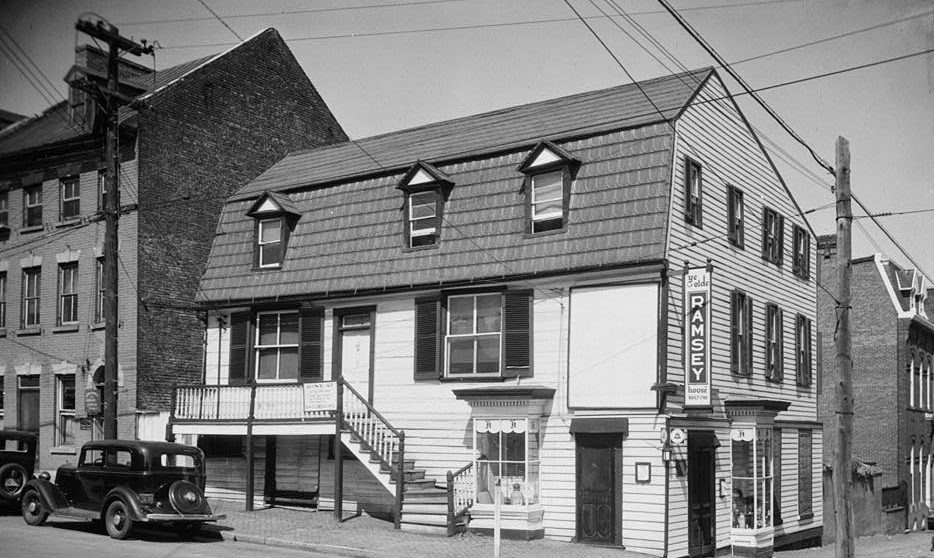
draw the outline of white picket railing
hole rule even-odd
[[[250,408],[251,392],[255,390],[253,416],[254,420],[333,420],[333,411],[323,410],[305,410],[304,391],[303,384],[270,384],[266,385],[221,386],[178,386],[175,391],[174,420],[191,421],[247,421],[250,417]]]

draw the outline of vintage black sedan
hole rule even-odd
[[[33,476],[36,458],[37,436],[34,432],[11,430],[0,430],[0,500],[17,504],[27,482]]]
[[[109,536],[123,540],[129,535],[135,523],[143,523],[170,526],[182,537],[193,537],[205,523],[224,518],[213,514],[203,494],[205,479],[203,452],[199,448],[164,442],[104,440],[87,443],[82,447],[77,465],[66,464],[58,468],[54,484],[45,473],[27,483],[22,494],[21,508],[25,523],[35,526],[42,525],[50,514],[68,517],[102,521]]]

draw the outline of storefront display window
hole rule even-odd
[[[499,479],[504,506],[521,506],[539,503],[540,433],[538,419],[520,418],[474,418],[474,445],[477,455],[474,469],[476,473],[476,504],[492,504],[494,499],[496,483]]]
[[[772,448],[772,429],[768,427],[751,427],[735,428],[731,429],[732,451],[732,525],[734,529],[747,529],[754,530],[772,527],[773,515],[772,505],[773,479]]]

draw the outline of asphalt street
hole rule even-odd
[[[121,541],[109,538],[100,525],[89,522],[55,519],[51,518],[44,527],[29,527],[15,509],[2,508],[0,512],[0,557],[61,558],[95,558],[118,557],[147,558],[291,558],[296,557],[317,558],[331,555],[301,550],[223,541],[216,533],[188,542],[182,542],[173,532],[148,528],[137,528],[129,539]]]

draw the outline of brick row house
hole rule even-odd
[[[169,436],[196,435],[209,456],[209,492],[261,501],[317,500],[322,510],[336,505],[336,476],[343,475],[341,505],[396,518],[406,530],[443,531],[466,510],[471,530],[490,532],[497,487],[503,499],[503,527],[509,536],[613,545],[658,556],[702,556],[729,549],[745,555],[769,555],[776,547],[814,543],[821,538],[821,436],[813,374],[816,297],[813,232],[715,70],[702,70],[560,98],[290,154],[232,196],[224,206],[198,296],[207,316],[204,380],[176,387]]]
[[[932,428],[934,416],[934,327],[934,300],[929,300],[927,280],[917,270],[903,267],[879,254],[853,259],[851,285],[853,310],[851,314],[853,374],[854,416],[852,447],[854,455],[881,468],[880,476],[883,509],[895,508],[908,519],[920,514],[924,523],[932,501],[932,483],[934,479],[934,456],[932,452]],[[834,385],[836,377],[834,359],[835,302],[828,293],[818,292],[820,348],[823,354],[819,414],[827,427],[824,432],[824,461],[830,463],[836,446]],[[819,237],[819,280],[831,293],[836,291],[837,275],[836,238],[830,235]]]
[[[134,109],[123,108],[120,114],[120,202],[125,210],[119,222],[119,306],[118,433],[121,438],[162,439],[168,415],[172,381],[200,380],[204,358],[202,314],[194,308],[193,301],[224,199],[288,152],[346,140],[345,135],[275,29],[268,29],[226,52],[157,71],[128,60],[120,60],[121,91],[138,101]],[[40,433],[39,466],[47,470],[74,459],[76,447],[103,434],[99,409],[86,406],[87,397],[102,399],[104,335],[102,280],[104,224],[100,218],[103,200],[103,118],[81,90],[72,88],[68,99],[37,116],[8,127],[0,138],[0,425]],[[90,46],[80,46],[66,81],[82,78],[105,84],[107,54]]]

